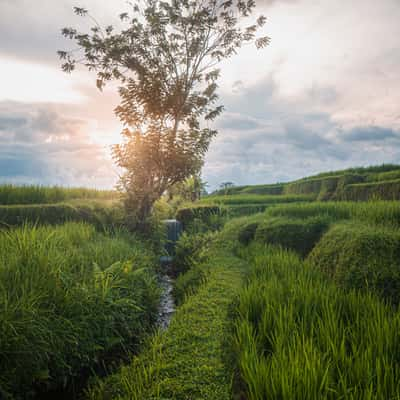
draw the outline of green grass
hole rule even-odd
[[[377,182],[372,182],[348,185],[344,187],[340,197],[341,200],[354,201],[384,200],[400,200],[400,179],[394,179],[385,181],[381,180]]]
[[[307,202],[315,199],[314,195],[271,195],[249,194],[237,194],[239,195],[231,196],[227,195],[209,196],[204,198],[197,203],[202,204],[211,204],[231,206],[253,204],[253,205],[257,204],[266,205],[284,203],[299,202],[303,201]]]
[[[380,165],[371,166],[363,167],[357,167],[349,168],[342,170],[324,172],[308,177],[301,179],[304,180],[318,178],[335,176],[349,174],[363,175],[367,176],[382,173],[393,171],[400,171],[400,165],[392,164],[384,164]]]
[[[246,284],[241,290],[235,305],[232,343],[233,355],[238,371],[236,390],[238,397],[250,400],[277,399],[397,399],[400,395],[400,371],[399,366],[400,342],[398,336],[400,325],[400,312],[391,308],[372,295],[353,291],[341,291],[318,271],[303,263],[295,254],[270,247],[251,246],[242,255],[252,264]]]
[[[111,234],[101,233],[90,225],[70,223],[55,227],[34,227],[26,225],[20,228],[0,231],[0,397],[22,399],[34,397],[36,392],[61,387],[79,377],[82,369],[93,367],[103,355],[114,349],[130,348],[135,349],[156,318],[159,292],[154,273],[155,258],[149,246],[122,231],[115,231]]]
[[[86,222],[94,225],[99,228],[106,226],[122,225],[124,222],[124,214],[121,206],[117,203],[111,200],[72,200],[68,203],[46,204],[20,205],[16,205],[0,206],[0,226],[20,226],[27,222],[34,224],[46,225],[47,224],[56,225],[68,222]]]
[[[366,181],[369,182],[389,181],[390,180],[400,179],[400,169],[395,169],[395,170],[383,172],[375,173],[373,173],[367,176]]]
[[[352,168],[336,171],[326,172],[296,180],[291,182],[263,185],[255,185],[239,186],[221,190],[215,192],[209,197],[230,196],[244,196],[247,194],[270,195],[279,197],[291,195],[308,195],[322,201],[335,200],[364,200],[375,199],[390,200],[399,199],[398,194],[399,190],[397,182],[400,177],[400,165],[384,164],[376,166]],[[352,187],[363,184],[368,184],[364,187]],[[375,185],[370,185],[370,183],[375,183]]]
[[[189,297],[183,305],[179,307],[168,330],[154,337],[147,351],[133,360],[130,366],[122,368],[120,372],[104,381],[99,381],[88,394],[90,399],[102,400],[115,398],[124,399],[172,399],[176,400],[199,399],[227,400],[231,398],[231,368],[225,364],[225,349],[223,345],[226,340],[229,305],[240,287],[242,280],[243,263],[228,252],[214,247],[209,259],[207,280],[198,289],[196,293]]]
[[[309,257],[311,263],[329,275],[336,283],[346,288],[353,288],[373,291],[395,304],[400,304],[400,230],[386,227],[367,226],[359,223],[347,222],[333,227],[322,239],[313,250]]]
[[[9,184],[0,185],[0,205],[31,204],[46,204],[63,202],[75,199],[118,199],[118,194],[116,191],[108,190],[101,190],[81,188],[48,187],[42,186],[18,186]]]
[[[279,205],[267,209],[266,213],[266,217],[275,217],[279,216],[291,218],[305,218],[319,216],[324,216],[336,221],[352,219],[371,224],[383,225],[400,226],[400,203],[397,201],[372,201],[370,202],[316,202],[304,204],[299,204]]]
[[[267,244],[278,245],[284,248],[293,250],[305,257],[313,248],[328,228],[330,223],[327,218],[315,217],[304,219],[294,219],[279,217],[281,218],[272,218],[258,224],[254,234],[255,241]],[[247,226],[247,233],[250,227]]]
[[[230,188],[219,190],[214,193],[216,195],[225,195],[248,194],[272,195],[281,195],[283,192],[284,184],[268,184],[266,185],[256,185],[238,186]]]

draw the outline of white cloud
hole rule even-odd
[[[400,2],[396,0],[354,0],[346,2],[319,0],[259,0],[268,19],[265,31],[272,39],[271,45],[260,52],[249,46],[243,49],[238,57],[224,63],[221,84],[221,102],[226,105],[226,114],[215,124],[221,130],[211,147],[204,170],[204,177],[215,187],[219,182],[229,180],[239,183],[258,183],[288,180],[324,170],[384,162],[400,162],[400,146],[396,138],[400,129],[400,21]],[[87,182],[110,182],[116,177],[109,160],[109,145],[119,140],[120,126],[112,111],[119,100],[112,86],[101,94],[94,89],[94,76],[81,70],[69,76],[61,73],[55,51],[70,46],[59,34],[60,28],[66,25],[90,27],[85,21],[72,14],[73,0],[0,0],[0,99],[14,99],[20,114],[8,111],[0,122],[1,162],[13,156],[20,164],[13,162],[15,174],[22,181],[20,167],[31,161],[31,171],[37,170],[37,180],[45,179],[47,166],[54,169],[54,181],[73,180],[80,184]],[[114,22],[119,12],[127,7],[125,0],[106,2],[83,0],[78,4],[90,9],[102,23]],[[53,120],[53,134],[41,131],[41,144],[22,144],[8,134],[7,153],[4,147],[6,134],[1,124],[11,127],[13,135],[23,135],[27,138],[38,137],[38,128],[32,125],[36,117],[37,123]],[[51,111],[40,113],[36,103],[44,103]],[[39,161],[33,147],[45,162]],[[91,147],[94,157],[89,157]]]

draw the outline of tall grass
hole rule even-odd
[[[18,186],[9,184],[0,185],[0,205],[29,204],[48,204],[68,201],[74,199],[114,199],[118,198],[118,192],[111,190],[101,190],[82,188],[72,188],[35,186]]]
[[[78,222],[86,222],[94,225],[97,227],[121,225],[126,222],[123,209],[118,203],[112,204],[108,201],[100,200],[83,200],[66,203],[49,204],[43,205],[39,204],[27,205],[16,205],[0,206],[0,226],[13,226],[22,225],[26,222],[36,224],[48,224],[55,225],[73,221]]]
[[[156,318],[159,294],[153,267],[155,259],[148,247],[123,231],[118,231],[111,234],[98,233],[93,226],[82,224],[71,223],[60,226],[50,227],[25,226],[12,230],[0,232],[0,396],[26,399],[34,396],[37,391],[60,387],[74,380],[83,368],[90,368],[96,364],[101,356],[113,349],[138,345],[144,334],[150,327]]]
[[[240,378],[244,386],[245,396],[250,400],[275,399],[397,399],[400,395],[400,340],[398,333],[400,326],[400,312],[391,308],[372,295],[353,291],[346,292],[339,289],[327,280],[316,270],[305,264],[293,253],[271,248],[252,245],[243,254],[251,263],[247,284],[240,291],[235,308],[236,317],[234,325],[233,346]]]
[[[302,201],[306,202],[314,200],[316,198],[312,194],[300,195],[273,195],[251,194],[238,194],[234,196],[225,196],[221,195],[205,197],[198,203],[203,204],[211,204],[224,205],[231,206],[229,205],[266,204],[276,204],[283,203],[302,202]]]
[[[303,204],[297,204],[279,205],[267,209],[266,214],[267,217],[276,216],[283,216],[291,218],[305,218],[317,216],[325,216],[335,221],[351,219],[362,221],[368,223],[381,225],[382,224],[396,226],[400,226],[400,203],[397,201],[372,201],[368,202],[318,202]]]

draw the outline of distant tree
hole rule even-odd
[[[226,194],[228,193],[228,189],[233,187],[236,185],[232,182],[223,182],[219,185],[219,189],[225,192],[223,193]]]
[[[228,181],[229,182],[223,182],[219,185],[220,189],[226,189],[234,187],[236,185],[232,182]]]
[[[114,147],[113,154],[117,164],[126,171],[119,182],[126,193],[125,206],[133,221],[145,222],[155,201],[171,186],[199,173],[211,140],[218,132],[208,127],[202,127],[202,122],[212,121],[222,112],[223,107],[217,104],[217,81],[221,73],[217,66],[221,61],[235,55],[242,44],[255,43],[257,48],[262,48],[269,44],[269,37],[256,37],[257,32],[267,21],[262,15],[245,27],[242,20],[249,18],[256,5],[254,0],[243,1],[199,0],[173,0],[167,1],[143,0],[132,4],[131,13],[122,13],[119,18],[127,27],[115,33],[113,26],[101,27],[85,8],[74,7],[75,14],[90,17],[95,24],[90,33],[81,33],[73,28],[64,28],[61,34],[77,42],[78,52],[59,51],[63,71],[72,72],[78,62],[97,74],[97,87],[101,90],[107,82],[114,79],[120,82],[119,91],[121,102],[115,112],[124,125],[123,135],[124,143]]]

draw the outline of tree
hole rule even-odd
[[[233,182],[222,182],[219,186],[220,190],[224,191],[224,194],[227,194],[229,189],[234,187],[235,186]]]
[[[119,18],[127,26],[116,33],[112,25],[102,28],[85,8],[74,7],[75,14],[93,19],[94,25],[90,33],[81,33],[73,28],[64,28],[61,33],[78,44],[78,52],[58,51],[59,57],[63,60],[62,69],[67,72],[72,72],[78,62],[97,74],[97,87],[101,90],[108,81],[115,80],[120,82],[119,91],[121,102],[115,112],[124,125],[123,143],[112,148],[116,163],[125,170],[119,185],[126,191],[125,207],[133,221],[145,222],[155,201],[173,185],[199,173],[211,140],[218,133],[207,126],[207,122],[215,119],[224,108],[217,104],[217,81],[220,75],[217,65],[223,60],[235,55],[244,43],[254,43],[260,49],[269,43],[269,37],[256,37],[257,32],[267,21],[262,15],[253,23],[243,27],[243,20],[250,17],[255,6],[255,1],[187,0],[143,0],[132,4],[131,13],[122,13]]]
[[[180,197],[183,201],[189,201],[193,202],[198,200],[206,193],[206,189],[207,183],[202,181],[200,175],[196,175],[188,178],[184,181],[178,183],[171,187],[168,191],[169,198],[171,199],[176,196]]]

